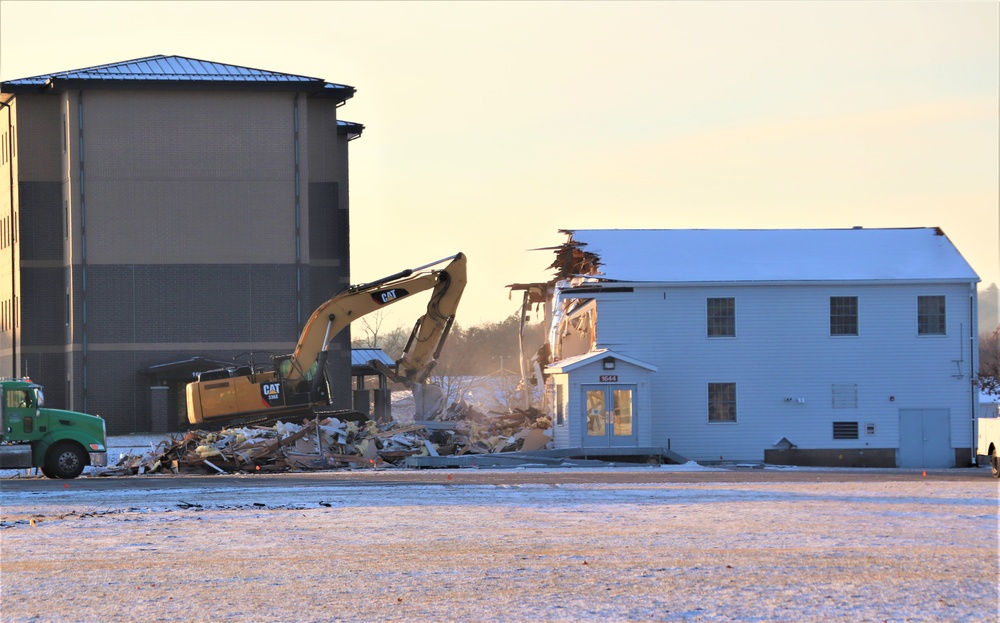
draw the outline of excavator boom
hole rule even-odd
[[[305,413],[330,401],[321,389],[330,340],[352,322],[372,312],[432,288],[426,312],[417,321],[407,346],[396,367],[397,375],[413,387],[423,383],[436,362],[455,316],[455,312],[466,284],[466,255],[459,254],[415,268],[405,270],[372,282],[348,287],[318,307],[309,318],[291,355],[274,357],[276,370],[226,378],[217,371],[187,386],[188,419],[191,424],[200,424],[207,420],[219,421],[261,416]],[[449,264],[440,270],[431,268],[450,260]]]

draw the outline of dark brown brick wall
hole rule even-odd
[[[346,210],[339,210],[339,184],[335,182],[326,183],[309,183],[309,251],[311,260],[326,260],[339,259],[341,250],[347,248],[348,225],[346,221]]]
[[[19,197],[20,247],[22,260],[62,260],[64,239],[62,187],[60,182],[39,182],[19,182],[18,187]]]
[[[87,270],[88,337],[95,343],[138,343],[296,341],[295,267],[286,265],[146,265],[142,266],[90,266]]]
[[[765,450],[765,463],[776,465],[816,466],[821,467],[845,467],[892,468],[896,467],[896,450],[892,448],[872,448],[863,450],[851,449],[809,449]]]

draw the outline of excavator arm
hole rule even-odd
[[[306,324],[290,360],[290,365],[283,377],[293,382],[305,377],[315,361],[322,359],[331,339],[352,322],[368,314],[418,293],[434,288],[426,312],[418,319],[406,348],[397,365],[397,375],[419,383],[423,382],[436,361],[455,315],[456,310],[466,283],[466,255],[459,253],[454,256],[416,268],[406,270],[373,282],[349,287],[318,307]],[[448,260],[452,261],[443,269],[426,271]]]
[[[292,354],[274,358],[275,370],[244,377],[204,376],[187,387],[188,420],[193,425],[207,420],[223,421],[272,413],[296,413],[327,400],[320,390],[331,339],[352,322],[372,312],[424,291],[433,289],[425,312],[417,321],[405,351],[397,363],[395,377],[416,389],[424,382],[436,362],[453,321],[457,307],[466,284],[466,255],[458,254],[415,268],[405,270],[372,282],[348,287],[318,307],[307,322]],[[440,270],[432,268],[450,260],[449,264]]]

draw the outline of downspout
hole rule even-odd
[[[0,102],[0,106],[6,108],[8,119],[8,151],[10,158],[8,164],[9,176],[10,222],[11,232],[10,236],[11,258],[11,316],[12,324],[11,328],[12,336],[12,377],[18,378],[18,363],[17,346],[18,328],[16,308],[17,291],[16,282],[17,273],[16,252],[14,241],[16,234],[15,226],[14,185],[14,177],[13,173],[14,159],[13,147],[14,143],[12,117],[12,109],[9,103]]]
[[[295,94],[293,102],[293,137],[294,159],[294,214],[295,236],[295,260],[296,282],[296,315],[297,331],[301,331],[303,327],[302,315],[301,240],[301,216],[300,193],[300,159],[299,128],[299,94]]]
[[[972,424],[971,429],[970,466],[974,468],[977,464],[977,436],[976,431],[978,403],[978,388],[976,371],[975,366],[977,353],[975,351],[977,328],[975,323],[974,325],[976,308],[976,286],[974,282],[970,282],[969,308],[970,326],[970,368],[971,388],[970,395]]]
[[[88,403],[88,345],[87,322],[87,260],[86,227],[85,181],[84,158],[83,90],[78,92],[78,131],[79,153],[79,184],[80,214],[81,252],[81,293],[80,297],[81,311],[81,333],[82,339],[81,388],[83,407],[83,412],[89,412]]]

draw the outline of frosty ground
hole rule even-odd
[[[550,484],[464,484],[469,470],[434,470],[432,479],[405,469],[387,481],[341,480],[319,476],[302,487],[289,475],[201,478],[182,488],[171,476],[146,478],[156,489],[125,478],[88,490],[86,481],[54,482],[26,491],[0,480],[0,580],[4,623],[35,621],[660,621],[988,621],[998,619],[998,490],[993,478],[968,478],[969,470],[949,470],[930,478],[909,470],[870,480],[835,471],[821,482],[787,478],[781,469],[750,482],[730,471],[690,466],[597,469],[589,473],[621,482],[564,484],[562,474],[587,475],[579,470],[550,471]],[[628,483],[630,473],[660,482]],[[685,470],[699,470],[697,482],[683,478]]]

